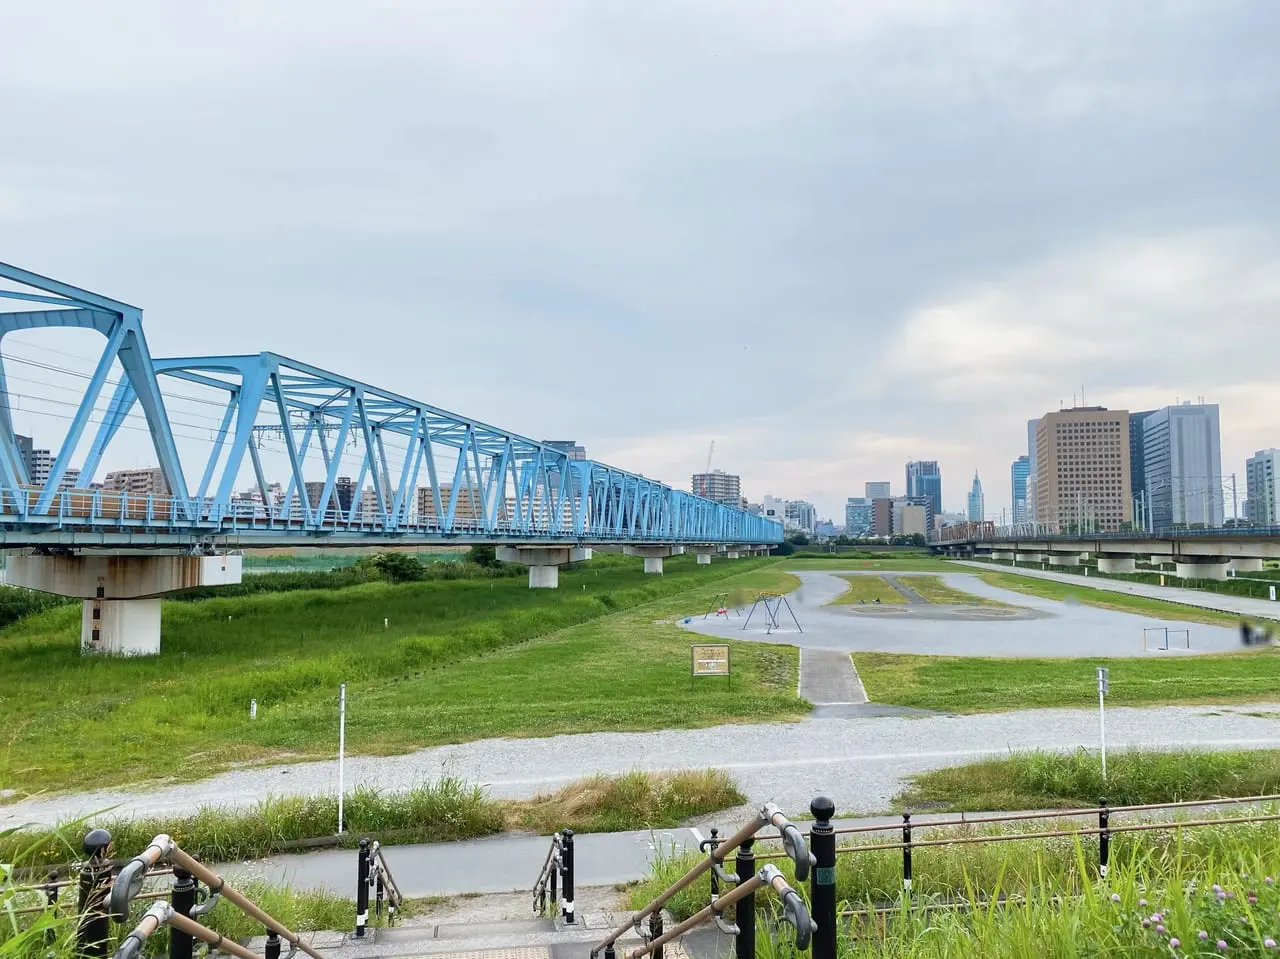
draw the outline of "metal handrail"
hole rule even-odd
[[[299,949],[314,959],[326,959],[323,955],[302,941],[299,936],[247,898],[243,893],[228,885],[223,878],[179,848],[175,841],[166,834],[158,834],[146,849],[123,867],[112,885],[109,897],[109,914],[119,922],[127,921],[130,903],[139,895],[149,870],[162,860],[189,873],[209,888],[211,897],[205,908],[210,908],[219,896],[224,898],[292,945],[290,954]],[[163,920],[181,931],[197,936],[203,927],[184,916],[176,913],[171,917],[165,916]],[[162,920],[157,903],[147,914],[155,913],[156,925]],[[189,922],[197,928],[187,928]],[[154,925],[146,934],[154,932]],[[256,959],[246,950],[247,955]]]
[[[393,922],[397,911],[403,902],[403,897],[391,872],[381,843],[374,839],[369,848],[370,862],[372,877],[376,890],[376,911],[380,915],[384,888],[386,895],[388,914],[388,923]]]
[[[625,959],[639,959],[656,951],[664,945],[708,920],[721,918],[726,908],[762,888],[772,889],[783,902],[785,920],[796,928],[796,949],[807,949],[816,927],[802,898],[788,883],[776,866],[766,865],[750,878],[740,883],[730,892],[720,895],[700,911],[664,933],[625,954]]]
[[[729,837],[709,848],[708,854],[638,912],[634,913],[629,921],[616,929],[591,949],[590,957],[594,959],[604,950],[611,950],[614,943],[631,929],[639,929],[642,921],[654,914],[658,914],[667,902],[709,870],[720,868],[728,855],[746,842],[754,840],[759,830],[772,823],[780,832],[775,838],[781,838],[788,856],[794,860],[797,881],[803,882],[807,878],[813,859],[798,828],[786,818],[776,804],[771,802],[763,805],[755,817]],[[717,903],[730,903],[759,887],[759,883],[750,890],[741,891],[736,897],[732,892],[719,897]],[[701,922],[719,913],[705,909],[699,914]],[[670,934],[665,934],[654,943],[669,941]],[[742,883],[735,892],[743,890],[747,883]]]
[[[535,914],[545,913],[549,898],[553,905],[557,897],[556,888],[556,879],[562,867],[562,856],[563,842],[561,833],[557,831],[553,836],[538,877],[533,886],[533,907]],[[548,898],[548,887],[550,887],[550,894]]]
[[[179,931],[201,940],[214,949],[221,950],[243,959],[262,959],[254,953],[232,940],[225,939],[221,934],[178,912],[167,902],[156,902],[146,912],[135,927],[121,942],[114,955],[114,959],[137,959],[147,939],[163,925],[167,924]]]

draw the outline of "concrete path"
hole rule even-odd
[[[1124,593],[1250,617],[1280,619],[1280,603],[1258,598],[1235,596],[1185,588],[1128,582],[1098,577],[1045,571],[1022,567],[1010,567],[989,563],[965,561],[954,561],[958,564],[986,571],[1006,572],[1099,590]]]
[[[1098,737],[1096,702],[1091,697],[1077,709],[1034,710],[964,716],[817,718],[790,724],[725,725],[711,728],[631,733],[597,733],[523,739],[490,739],[385,757],[365,756],[347,760],[347,789],[362,785],[398,791],[446,773],[483,785],[496,797],[529,797],[594,773],[617,774],[627,771],[720,768],[733,775],[752,804],[772,799],[791,812],[807,809],[811,797],[824,793],[849,812],[884,809],[910,774],[1016,750],[1094,748]],[[27,823],[50,823],[113,808],[116,815],[189,814],[202,804],[245,808],[268,796],[334,794],[337,783],[336,763],[327,761],[238,770],[195,783],[136,792],[116,790],[0,805],[0,828]],[[1280,748],[1280,705],[1271,705],[1108,709],[1108,748],[1180,746],[1224,749]],[[1080,669],[1092,676],[1092,664],[1080,663]],[[1112,680],[1119,680],[1119,665],[1112,667]]]
[[[393,846],[384,848],[389,866],[403,894],[414,897],[506,892],[533,887],[549,849],[549,837],[505,834],[471,841]],[[655,859],[697,850],[709,833],[707,828],[683,827],[668,830],[586,834],[575,836],[575,886],[580,887],[608,886],[636,881],[649,875]],[[217,865],[211,868],[232,882],[259,879],[300,889],[324,889],[353,896],[356,883],[356,853],[351,848],[275,856],[267,859]],[[835,819],[837,828],[873,825],[901,826],[900,815]],[[722,835],[727,835],[746,822],[749,812],[733,816],[728,813],[715,821]],[[924,830],[931,821],[958,819],[959,814],[912,814],[915,829]],[[777,844],[760,842],[756,852],[767,852]],[[992,813],[970,813],[974,817],[988,816]],[[807,832],[808,823],[800,822],[801,829]]]
[[[799,682],[799,695],[817,707],[827,705],[852,705],[866,703],[868,698],[848,652],[816,649],[806,651],[802,649],[800,653]]]
[[[920,602],[897,605],[827,605],[848,588],[842,575],[884,575],[878,571],[827,571],[794,571],[802,586],[786,596],[803,631],[797,630],[784,609],[779,616],[780,626],[765,634],[766,625],[759,611],[745,630],[745,619],[693,619],[681,628],[703,635],[797,646],[804,649],[956,656],[1066,658],[1179,656],[1239,650],[1240,644],[1236,629],[1179,621],[1039,598],[985,584],[975,572],[940,573],[944,584],[962,592],[1001,603],[1011,608],[950,606]],[[1192,649],[1144,649],[1143,637],[1146,627],[1190,628]],[[914,575],[939,575],[898,573],[893,578],[908,585]]]

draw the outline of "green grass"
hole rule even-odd
[[[930,809],[964,811],[1082,808],[1096,805],[1103,795],[1113,806],[1201,800],[1235,796],[1272,795],[1280,791],[1280,751],[1266,750],[1228,752],[1178,751],[1119,751],[1108,754],[1108,780],[1102,780],[1100,755],[1082,750],[1070,754],[1033,751],[918,774],[894,800],[896,809]]]
[[[933,604],[1010,608],[1008,604],[982,597],[956,589],[944,583],[936,576],[913,576],[905,584],[909,586],[928,602]]]
[[[906,604],[906,597],[896,589],[883,577],[871,575],[857,574],[841,576],[849,585],[848,590],[826,605],[854,605],[863,603]]]
[[[679,615],[702,615],[717,595],[736,590],[791,589],[797,581],[766,558],[698,567],[691,556],[671,559],[665,576],[645,576],[634,559],[603,559],[561,572],[559,590],[529,590],[523,580],[374,583],[328,592],[304,591],[164,604],[162,654],[144,659],[84,657],[78,652],[79,610],[72,608],[44,612],[0,632],[0,785],[26,793],[144,782],[164,776],[183,781],[204,777],[236,763],[331,756],[336,747],[338,685],[348,683],[347,748],[353,753],[393,754],[425,746],[492,736],[527,736],[598,730],[636,730],[801,717],[808,707],[795,696],[796,653],[788,647],[733,642],[733,690],[723,682],[690,682],[688,650],[692,637],[674,624]],[[259,702],[256,722],[248,719],[251,698]]]
[[[1095,666],[1108,666],[1110,673],[1109,705],[1143,705],[1191,703],[1275,702],[1280,684],[1280,655],[1265,649],[1261,651],[1167,659],[1026,659],[923,656],[856,652],[852,659],[872,702],[956,713],[970,713],[1052,707],[1089,708],[1097,705]]]
[[[1034,578],[1011,573],[980,573],[982,580],[990,585],[1046,599],[1061,601],[1072,601],[1095,607],[1148,616],[1161,620],[1177,620],[1232,627],[1238,627],[1240,619],[1238,615],[1128,594],[1096,589],[1086,586]]]
[[[547,834],[568,826],[578,833],[674,827],[689,818],[745,803],[733,780],[724,772],[709,770],[657,774],[634,772],[615,777],[593,776],[570,784],[553,793],[526,800],[494,800],[481,788],[449,776],[396,794],[363,787],[345,796],[346,833],[339,844],[351,847],[363,836],[377,837],[384,845],[474,839],[512,829]],[[55,864],[71,862],[81,857],[80,839],[89,828],[102,827],[112,833],[116,855],[128,857],[142,850],[156,834],[167,833],[188,853],[206,862],[224,862],[265,857],[297,845],[299,840],[333,838],[338,818],[337,799],[332,796],[272,797],[240,811],[206,806],[191,816],[126,819],[96,816],[46,829],[23,829],[0,835],[0,860]]]
[[[1092,837],[1056,837],[920,848],[913,851],[913,895],[917,902],[936,898],[977,900],[1002,894],[1075,896],[1095,888],[1098,862],[1097,840]],[[1280,826],[1273,822],[1116,834],[1111,841],[1111,871],[1122,889],[1126,875],[1153,884],[1172,877],[1234,870],[1233,887],[1238,888],[1242,869],[1261,879],[1254,856],[1261,856],[1267,875],[1280,875]],[[836,875],[837,900],[849,904],[892,903],[901,899],[903,854],[899,849],[860,851],[861,847],[897,841],[901,835],[890,832],[860,836],[855,842],[840,841]],[[643,906],[697,862],[696,855],[682,854],[659,857],[652,875],[629,892],[631,908]],[[1079,823],[1042,820],[1023,826],[915,829],[914,838],[966,837],[1080,829]],[[707,881],[704,877],[676,895],[668,906],[676,916],[686,917],[706,905]],[[772,860],[790,879],[794,874],[789,859]],[[1264,814],[1276,813],[1275,805],[1261,807]],[[1240,815],[1239,809],[1221,816]]]

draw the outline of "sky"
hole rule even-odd
[[[139,305],[155,356],[277,351],[536,438],[578,439],[592,457],[685,487],[715,441],[714,467],[741,473],[744,495],[808,499],[841,522],[845,498],[884,478],[902,493],[907,459],[940,461],[945,509],[962,509],[975,468],[983,476],[989,516],[1010,505],[1009,462],[1026,449],[1026,420],[1074,401],[1143,410],[1198,396],[1221,405],[1224,473],[1239,472],[1254,449],[1280,445],[1280,46],[1280,6],[1270,0],[1041,0],[806,0],[393,2],[51,3],[0,9],[0,34],[12,37],[0,66],[0,259]]]

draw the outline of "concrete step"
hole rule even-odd
[[[587,959],[591,948],[615,926],[616,917],[600,914],[581,916],[578,923],[567,925],[560,919],[509,920],[497,922],[473,922],[412,924],[412,920],[399,927],[369,929],[362,939],[352,933],[328,931],[303,934],[303,939],[326,956],[335,959],[409,959],[428,956],[443,959]],[[617,942],[619,952],[642,941],[632,932]],[[682,949],[667,947],[663,959],[687,959]],[[260,954],[264,951],[265,937],[256,937],[248,943],[250,949]]]

